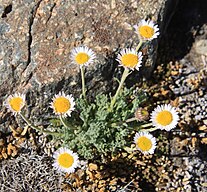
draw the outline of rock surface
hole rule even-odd
[[[138,1],[134,0],[125,1],[121,0],[82,1],[62,0],[1,0],[0,7],[0,103],[3,107],[3,102],[10,94],[19,93],[17,92],[26,94],[27,102],[27,111],[28,115],[34,114],[33,118],[39,121],[39,117],[48,113],[48,104],[54,95],[60,91],[64,91],[79,96],[81,84],[80,81],[79,67],[71,63],[69,56],[71,49],[78,45],[84,44],[93,49],[97,54],[97,60],[95,64],[89,67],[86,73],[87,86],[89,91],[93,88],[93,91],[102,87],[102,90],[107,90],[112,79],[117,65],[115,61],[115,55],[120,48],[136,46],[138,42],[137,36],[133,29],[133,25],[137,24],[142,19],[151,18],[156,21],[161,25],[163,20],[166,2],[171,1],[157,0],[148,1],[142,0]],[[149,54],[147,53],[145,66],[152,70],[154,58],[156,55],[156,39],[154,45],[150,45]],[[0,114],[0,124],[5,128],[5,121],[11,118],[2,107],[3,113]]]

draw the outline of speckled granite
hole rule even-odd
[[[86,73],[87,86],[89,91],[93,89],[92,94],[101,87],[103,91],[107,90],[112,86],[118,85],[112,82],[112,78],[117,72],[117,64],[115,61],[115,56],[120,48],[136,46],[138,42],[137,34],[133,31],[133,25],[137,24],[143,18],[151,18],[156,21],[161,26],[165,9],[165,4],[171,1],[159,0],[146,1],[142,0],[138,1],[132,0],[125,1],[121,0],[82,1],[62,0],[2,0],[0,4],[0,102],[0,106],[9,95],[18,92],[27,94],[28,103],[28,114],[35,114],[36,117],[48,111],[48,103],[51,99],[53,95],[61,90],[72,93],[77,97],[80,93],[80,89],[81,85],[80,80],[79,67],[71,63],[69,56],[72,48],[81,44],[87,45],[97,53],[97,60],[95,64],[89,67]],[[141,72],[147,75],[153,68],[153,61],[155,61],[157,45],[157,40],[155,40],[146,53],[146,63]],[[5,108],[3,108],[3,115],[0,114],[0,125],[10,118],[7,114]]]

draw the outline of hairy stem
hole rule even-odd
[[[119,86],[117,90],[115,95],[114,96],[111,101],[110,110],[111,112],[113,109],[113,107],[119,94],[121,89],[123,86],[125,80],[129,74],[129,69],[127,68],[125,68],[123,73],[122,76],[121,80],[119,84]]]
[[[141,128],[144,128],[152,126],[152,125],[151,121],[150,123],[148,123],[140,125]]]
[[[27,123],[28,126],[36,130],[36,131],[40,131],[39,132],[51,135],[58,136],[62,136],[62,134],[57,132],[54,132],[46,131],[34,125],[30,120],[26,118],[24,114],[20,112],[19,114],[23,120]]]
[[[60,120],[63,125],[65,128],[69,128],[65,122],[65,121],[62,116],[61,114],[60,116]]]
[[[137,53],[142,45],[143,41],[140,39],[139,43],[136,48]]]
[[[132,121],[136,121],[138,120],[134,117],[128,119],[127,118],[126,123],[134,122]]]
[[[86,94],[85,81],[84,70],[84,66],[81,66],[80,68],[81,72],[82,86],[82,94],[84,98],[85,100],[86,98]]]
[[[155,131],[156,130],[160,128],[153,127],[155,128],[144,129],[144,131],[149,132]]]

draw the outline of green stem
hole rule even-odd
[[[60,115],[60,120],[64,127],[64,139],[65,137],[64,142],[66,141],[66,135],[67,129],[74,130],[74,128],[72,128],[69,126],[67,124],[64,119],[62,115]]]
[[[126,122],[127,123],[135,121],[136,121],[138,120],[134,117],[127,119]]]
[[[158,128],[153,128],[147,129],[145,128],[152,127],[152,123],[146,123],[148,124],[144,124],[131,128],[134,130],[140,131],[141,130],[149,132],[147,131],[153,131],[157,129]],[[129,129],[129,128],[128,127],[128,129]]]
[[[141,128],[144,128],[152,126],[152,125],[151,121],[150,123],[140,125]]]
[[[151,132],[157,130],[159,128],[153,127],[155,128],[145,129],[144,130],[144,131],[149,132]]]
[[[138,53],[138,51],[142,45],[143,41],[141,40],[140,40],[138,45],[137,45],[136,50]]]
[[[39,128],[32,123],[31,122],[30,120],[26,118],[24,114],[20,112],[19,114],[23,120],[27,123],[28,126],[36,130],[36,131],[40,131],[39,132],[51,135],[58,136],[62,136],[62,134],[57,132],[55,132],[45,131],[40,128]]]
[[[129,69],[127,68],[125,68],[123,73],[122,76],[120,83],[115,95],[114,96],[111,101],[110,110],[111,112],[118,96],[123,85],[125,80],[129,74]]]
[[[60,120],[63,125],[65,128],[69,128],[65,122],[61,114],[60,116]]]
[[[81,72],[82,86],[82,94],[85,99],[86,99],[86,94],[85,81],[84,70],[84,66],[81,66],[80,68]]]

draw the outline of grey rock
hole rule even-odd
[[[138,44],[138,39],[137,35],[133,30],[133,25],[137,24],[141,19],[145,19],[153,16],[153,19],[158,22],[161,28],[161,34],[167,22],[166,10],[171,11],[171,7],[165,7],[171,5],[172,0],[132,1],[116,0],[115,4],[111,5],[111,1],[107,0],[95,1],[87,1],[53,0],[49,1],[43,0],[21,0],[17,1],[11,0],[2,0],[0,7],[0,14],[5,16],[0,19],[0,103],[3,104],[4,100],[11,94],[18,93],[22,93],[26,94],[27,102],[27,108],[25,108],[27,115],[38,124],[42,123],[42,118],[47,119],[51,114],[48,105],[54,95],[60,91],[71,93],[76,97],[80,95],[81,91],[80,74],[79,67],[71,63],[69,58],[71,49],[78,45],[84,44],[93,49],[97,54],[98,59],[96,63],[88,68],[86,72],[87,88],[91,96],[97,91],[108,91],[118,84],[112,81],[113,77],[119,75],[121,69],[117,69],[117,62],[114,60],[119,48],[134,47]],[[157,39],[151,43],[145,57],[145,65],[141,71],[142,75],[149,75],[153,69],[156,57],[157,43]],[[3,127],[7,127],[5,122],[13,120],[3,107],[4,114],[0,114],[0,123]],[[10,10],[5,9],[10,5]]]
[[[195,43],[195,50],[198,54],[205,55],[207,56],[207,40],[203,39],[200,40]]]
[[[3,22],[1,22],[0,25],[0,34],[1,36],[8,32],[9,32],[10,28],[10,27],[7,23]]]

